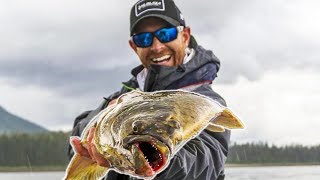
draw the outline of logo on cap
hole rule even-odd
[[[146,12],[151,11],[164,11],[165,9],[164,0],[149,0],[143,1],[143,0],[139,2],[135,5],[135,9],[136,17],[137,17]]]

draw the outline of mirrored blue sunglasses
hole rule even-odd
[[[133,42],[137,45],[136,46],[143,48],[149,47],[152,45],[154,37],[155,37],[162,43],[167,43],[172,41],[176,39],[179,32],[180,32],[185,28],[182,26],[178,26],[176,27],[165,27],[157,30],[153,32],[144,32],[133,35],[132,38]]]

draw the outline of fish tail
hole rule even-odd
[[[102,178],[107,172],[109,168],[100,166],[97,163],[90,159],[86,157],[82,156],[78,154],[75,154],[68,166],[66,170],[66,174],[64,178],[66,180],[94,180]]]

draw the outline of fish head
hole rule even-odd
[[[171,157],[174,153],[175,146],[179,138],[181,127],[178,121],[172,118],[171,114],[158,114],[155,112],[149,111],[149,115],[141,114],[125,122],[123,129],[127,130],[121,133],[125,137],[123,140],[123,147],[132,152],[132,163],[135,169],[135,174],[145,177],[150,177],[157,174],[163,170],[169,165]]]

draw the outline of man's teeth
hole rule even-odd
[[[154,62],[161,62],[161,61],[169,59],[171,56],[170,55],[167,55],[157,58],[150,59]]]

